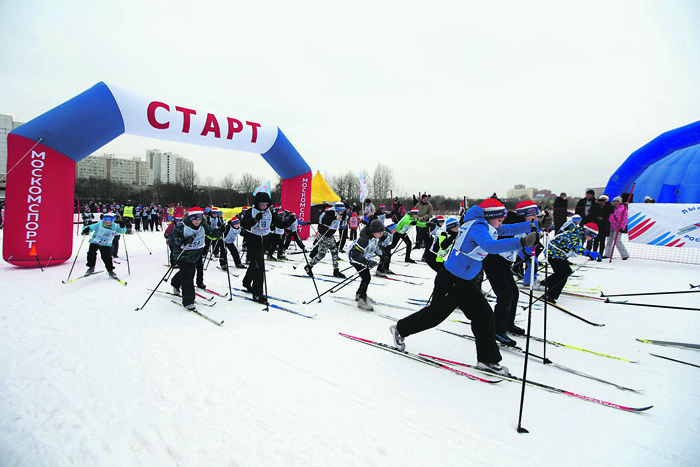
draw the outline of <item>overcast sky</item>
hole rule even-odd
[[[393,168],[399,194],[426,192],[451,196],[481,197],[504,192],[519,183],[578,196],[588,187],[604,187],[613,171],[635,150],[663,132],[700,120],[700,0],[569,1],[353,1],[148,1],[0,0],[0,112],[25,123],[103,80],[148,96],[277,124],[313,170],[329,176],[362,169],[372,172],[378,162]],[[190,157],[201,176],[220,181],[226,173],[251,173],[273,181],[277,176],[260,156],[123,135],[99,151],[123,157],[144,155],[146,149],[156,148]]]

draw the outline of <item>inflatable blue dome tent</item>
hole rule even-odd
[[[605,191],[611,198],[629,192],[634,184],[634,200],[642,201],[648,195],[660,203],[700,203],[700,121],[693,123],[664,133],[631,154],[610,178]]]

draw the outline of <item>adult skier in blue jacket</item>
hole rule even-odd
[[[530,223],[503,225],[503,220],[506,216],[506,209],[498,200],[490,198],[465,213],[464,220],[444,267],[436,276],[431,304],[415,313],[398,321],[396,325],[390,328],[397,347],[401,350],[405,349],[404,339],[411,335],[436,326],[445,320],[458,306],[471,322],[471,327],[475,338],[478,367],[498,374],[509,375],[508,369],[498,364],[502,359],[495,339],[494,317],[490,305],[482,294],[480,281],[474,280],[481,270],[481,263],[488,253],[495,254],[534,245],[538,239],[538,232],[532,232],[522,237],[516,238],[498,239],[499,235],[515,235],[530,231]]]

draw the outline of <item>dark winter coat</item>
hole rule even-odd
[[[202,229],[204,230],[204,235],[215,239],[220,237],[220,231],[217,229],[211,229],[207,222],[203,220],[198,228],[194,227],[190,220],[185,216],[182,223],[177,224],[173,229],[168,238],[168,241],[171,247],[171,262],[174,264],[179,261],[195,264],[202,256],[205,249],[203,244],[200,249],[186,249],[187,245],[185,242],[194,236],[185,232],[191,232],[190,228],[197,233]]]
[[[614,211],[613,205],[608,200],[604,203],[598,202],[590,208],[587,222],[592,222],[597,224],[599,230],[598,235],[600,237],[606,237],[610,235],[610,226],[609,217]]]
[[[555,229],[557,230],[566,222],[568,215],[568,200],[557,196],[553,204],[553,218]]]

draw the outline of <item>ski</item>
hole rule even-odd
[[[396,273],[389,273],[390,277],[391,275],[398,276],[411,278],[420,279],[429,280],[429,278],[427,278],[419,276],[411,275]]]
[[[343,281],[338,278],[338,280],[330,280],[331,275],[319,274],[314,274],[314,277],[316,280],[329,282],[339,284]],[[283,273],[286,275],[293,277],[297,277],[311,279],[311,277],[307,275],[303,274],[297,274]],[[374,283],[373,281],[372,285],[381,286],[387,285],[380,283]],[[360,276],[358,276],[351,279],[350,281],[354,281]],[[320,276],[327,276],[325,277],[318,277]]]
[[[269,295],[265,296],[269,299],[278,301],[291,304],[298,304],[298,301],[293,301]],[[236,288],[237,287],[232,287],[232,289],[237,291],[246,293],[250,293],[250,292],[244,289]]]
[[[191,312],[214,324],[218,326],[222,325],[224,321],[223,320],[219,322],[200,312],[196,310],[192,310],[188,309],[181,303],[175,300],[170,301],[178,305],[187,311]]]
[[[387,303],[375,301],[375,303],[374,304],[393,308],[406,310],[411,311],[417,311],[413,308],[403,307],[403,306]],[[355,301],[355,300],[351,298],[341,297],[334,297],[338,300]]]
[[[565,290],[561,292],[561,295],[570,297],[575,298],[581,298],[594,300],[599,301],[605,301],[605,299],[597,296],[591,295],[587,295],[583,293],[570,292],[570,291]],[[529,292],[529,288],[519,287],[521,291]],[[536,290],[541,292],[545,290],[540,287]]]
[[[591,350],[570,345],[554,341],[547,339],[548,340],[532,335],[531,334],[530,338],[536,341],[550,344],[559,347],[563,347],[584,352],[589,353],[603,357],[624,361],[630,363],[639,363],[635,360],[630,360],[620,357],[610,355]],[[471,323],[467,321],[463,321],[455,319],[449,319],[451,321],[463,324],[470,325]],[[526,337],[524,336],[515,336],[518,337]]]
[[[93,275],[99,274],[103,272],[104,271],[97,271],[92,273],[83,275],[67,281],[62,281],[63,284],[68,284],[84,278],[89,277]]]
[[[268,306],[277,309],[284,311],[307,318],[314,318],[318,315],[309,315],[301,313],[291,309],[274,304],[268,302]],[[253,298],[233,293],[232,292],[232,296],[240,298],[257,303]]]
[[[206,288],[200,288],[200,290],[203,290],[211,294],[221,297],[227,297],[227,295],[219,293],[213,290]]]
[[[525,380],[525,384],[551,392],[565,395],[619,410],[630,412],[641,412],[651,409],[653,405],[642,407],[633,407],[625,406],[583,395],[562,389],[529,380]],[[444,363],[466,367],[483,373],[492,375],[493,373],[476,367],[476,366],[464,363],[441,358],[421,353],[420,356]],[[498,376],[504,379],[522,383],[523,379],[516,376]]]
[[[613,386],[619,389],[639,393],[643,391],[636,389],[626,387],[571,368],[556,363],[545,357],[540,356],[530,352],[528,356],[544,362],[544,364],[552,366],[568,372],[574,374],[609,385]],[[496,343],[501,347],[506,350],[524,355],[526,354],[525,350],[517,346],[509,346],[499,342]],[[474,341],[475,339],[473,336],[462,334],[439,328],[435,328],[438,330],[455,336]]]
[[[125,286],[127,285],[127,282],[122,280],[115,275],[112,275],[108,274],[108,277],[112,279],[117,281]]]
[[[649,354],[651,355],[660,358],[668,360],[687,365],[695,367],[700,368],[700,365],[695,364],[687,362],[656,354],[652,353]]]
[[[373,313],[375,311],[371,310],[366,310],[359,307],[355,304],[351,302],[343,300],[339,300],[338,298],[334,298],[337,303],[345,305],[356,309],[363,312]]]
[[[696,349],[700,349],[700,344],[687,343],[668,341],[655,340],[647,339],[643,339],[637,338],[636,340],[640,342],[657,345],[664,346],[670,346],[675,347]]]
[[[181,296],[171,292],[167,292],[148,288],[147,290],[152,291],[159,294],[168,295],[181,298]],[[208,303],[204,302],[196,301],[195,304],[211,307],[217,304],[215,303],[217,302]]]
[[[362,343],[394,353],[428,365],[434,367],[444,369],[473,380],[491,384],[499,383],[501,379],[493,380],[479,377],[456,369],[416,354],[406,351],[402,351],[395,347],[378,342],[353,336],[341,332],[338,334],[353,341]],[[490,376],[499,377],[501,376],[491,374]]]
[[[220,266],[217,266],[217,269],[221,270],[225,272],[227,272],[231,275],[235,277],[239,277],[239,275],[238,274],[234,274],[230,269],[232,268],[230,268],[227,270],[222,269]]]
[[[382,276],[377,276],[385,279],[401,282],[413,285],[423,285],[423,282],[414,282],[402,279],[395,278],[395,277],[386,276],[380,277]]]

